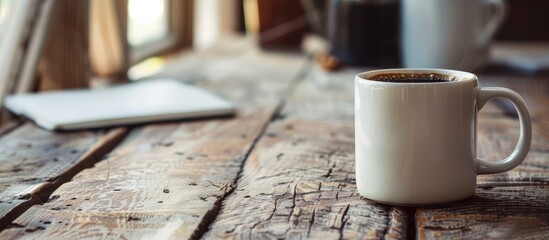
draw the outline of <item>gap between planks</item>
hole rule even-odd
[[[76,163],[48,181],[42,182],[35,185],[24,191],[22,195],[18,196],[17,199],[23,201],[13,207],[0,218],[0,231],[4,230],[11,223],[30,208],[35,205],[47,202],[51,194],[64,183],[68,182],[77,174],[83,170],[91,167],[117,146],[127,135],[130,129],[126,128],[118,128],[109,131],[104,137],[94,144],[79,157]],[[3,136],[19,127],[23,127],[25,125],[20,122],[16,122],[11,125],[7,125],[8,129],[7,132],[1,132]]]
[[[215,221],[219,214],[222,207],[223,203],[229,196],[233,195],[238,186],[238,183],[242,177],[244,168],[251,153],[255,148],[260,139],[266,135],[266,131],[271,123],[277,119],[287,102],[288,97],[292,95],[296,89],[305,79],[312,69],[314,62],[312,59],[312,55],[309,55],[301,68],[291,80],[286,90],[280,100],[276,108],[271,115],[270,120],[264,124],[256,138],[253,141],[250,147],[244,156],[236,177],[233,182],[233,188],[215,202],[213,208],[208,211],[205,216],[198,225],[198,226],[189,239],[197,240],[202,238],[208,231],[212,223]]]
[[[0,128],[0,137],[2,137],[6,135],[17,128],[22,125],[22,121],[17,120],[15,121],[9,121],[1,127]]]
[[[407,207],[404,209],[407,215],[407,220],[406,235],[407,239],[417,239],[417,226],[416,215],[417,207]]]

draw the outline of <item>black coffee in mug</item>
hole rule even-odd
[[[408,83],[426,83],[447,82],[451,82],[456,81],[456,77],[433,73],[386,73],[384,74],[380,74],[370,77],[370,80],[378,81],[383,82]]]

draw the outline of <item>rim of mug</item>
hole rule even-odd
[[[432,73],[451,76],[454,76],[458,79],[453,81],[439,82],[430,82],[412,83],[415,85],[445,84],[453,84],[474,81],[478,79],[476,75],[468,72],[463,71],[446,69],[430,68],[393,68],[391,69],[382,69],[363,72],[356,75],[355,79],[361,80],[372,83],[394,85],[405,85],[409,86],[411,83],[396,82],[382,81],[372,80],[367,78],[380,74],[393,73],[397,74],[402,73],[406,74],[415,73]]]

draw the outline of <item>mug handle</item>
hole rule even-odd
[[[532,126],[530,114],[526,104],[520,95],[514,91],[506,88],[493,87],[480,88],[477,100],[478,112],[484,106],[486,102],[493,98],[504,98],[510,100],[518,111],[520,126],[520,136],[517,145],[511,154],[504,159],[495,161],[488,161],[481,159],[477,159],[477,174],[489,174],[505,172],[514,168],[520,164],[527,156],[531,144],[532,136]]]
[[[506,10],[507,8],[503,0],[484,0],[485,4],[491,7],[493,7],[494,11],[480,34],[478,35],[477,42],[477,46],[481,48],[487,45],[495,33],[502,23],[505,18],[506,14]]]

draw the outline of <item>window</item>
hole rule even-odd
[[[188,0],[127,0],[127,38],[130,49],[129,50],[130,62],[134,64],[164,51],[180,46],[186,45],[191,42],[186,40],[183,34],[189,34],[188,30],[193,30],[189,23],[193,14],[188,11],[192,10],[192,1]],[[182,45],[185,41],[187,43]]]
[[[169,25],[168,0],[128,0],[128,31],[127,35],[128,41],[131,47],[137,47],[152,43],[157,42],[168,37],[169,31]]]
[[[143,61],[149,58],[179,49],[190,46],[190,37],[192,33],[192,16],[192,0],[123,0],[119,1],[103,0],[90,1],[91,7],[91,60],[95,75],[98,79],[125,80],[128,68],[142,62],[137,68],[146,68],[129,71],[132,79],[144,77],[151,74],[141,74],[155,72],[151,69],[158,68],[158,58],[154,61]],[[153,62],[154,67],[150,67]]]
[[[136,65],[129,69],[129,79],[138,79],[149,75],[161,69],[164,59],[154,56],[166,51],[191,45],[190,37],[192,34],[192,12],[193,8],[191,0],[127,0],[127,39],[129,47],[129,59],[130,65]]]
[[[135,63],[139,62],[162,51],[167,49],[174,45],[175,41],[173,35],[170,31],[170,16],[169,9],[171,1],[167,0],[128,0],[127,13],[127,25],[128,23],[127,38],[130,49],[130,62]]]

